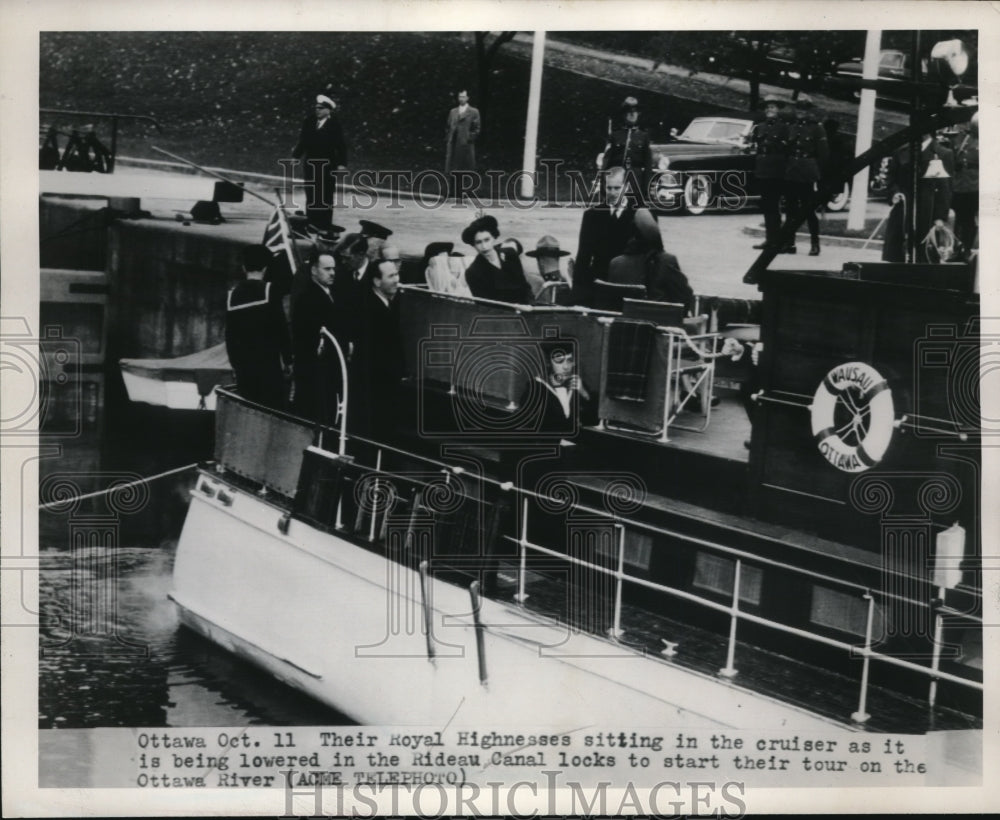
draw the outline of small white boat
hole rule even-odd
[[[207,349],[176,358],[162,359],[120,359],[119,364],[130,400],[180,410],[199,410],[214,411],[216,407],[216,387],[234,381],[233,371],[227,356],[225,342]]]

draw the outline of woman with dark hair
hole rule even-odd
[[[518,304],[530,304],[532,300],[531,288],[524,275],[518,255],[511,249],[498,246],[499,230],[497,221],[493,216],[488,215],[477,218],[462,231],[462,240],[476,249],[477,255],[466,271],[465,278],[472,295],[476,297]]]

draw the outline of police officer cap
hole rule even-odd
[[[241,252],[243,269],[247,271],[260,271],[266,269],[272,258],[272,253],[263,245],[259,244],[244,247]]]
[[[633,96],[628,96],[622,103],[621,107],[623,111],[635,110],[639,108],[639,103],[637,99]]]
[[[393,233],[393,231],[377,223],[366,220],[360,220],[361,232],[364,235],[373,238],[385,240],[389,238]]]
[[[795,107],[799,109],[810,109],[815,108],[815,105],[810,97],[806,94],[801,94],[795,102]]]
[[[787,101],[775,95],[771,94],[764,97],[760,102],[761,108],[771,104],[775,105],[780,108],[785,107]]]
[[[329,97],[322,94],[318,94],[316,98],[316,106],[323,106],[329,108],[331,111],[336,109],[336,105],[333,100]]]

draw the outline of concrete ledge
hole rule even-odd
[[[884,242],[879,239],[868,240],[854,237],[833,236],[820,233],[820,243],[832,246],[840,246],[860,249],[864,247],[878,249],[882,248]],[[762,238],[766,235],[762,226],[748,225],[743,228],[743,234],[756,238]],[[807,243],[811,240],[808,233],[798,232],[795,240],[801,240]]]

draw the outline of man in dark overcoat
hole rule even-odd
[[[404,360],[398,291],[399,283],[399,251],[393,246],[387,245],[382,248],[379,260],[371,272],[368,287],[361,300],[359,330],[351,363],[348,420],[349,428],[356,434],[382,442],[392,441],[399,426]]]
[[[338,324],[339,317],[330,288],[334,280],[335,264],[332,254],[318,251],[310,268],[311,280],[294,301],[292,313],[292,331],[295,360],[294,377],[294,409],[297,414],[308,419],[331,425],[335,422],[337,403],[341,390],[340,368],[335,354],[319,358],[321,331],[324,327],[339,341],[346,357],[348,347]]]
[[[304,159],[304,177],[306,184],[306,215],[311,225],[324,234],[330,231],[336,187],[335,172],[345,170],[347,159],[346,147],[341,126],[335,112],[335,103],[328,96],[320,94],[316,97],[315,114],[306,117],[302,124],[298,141],[292,155],[297,159]]]
[[[272,283],[262,281],[271,257],[270,251],[262,245],[252,245],[243,249],[242,258],[245,278],[228,293],[225,329],[226,350],[237,380],[239,394],[248,400],[277,409],[284,409],[286,398],[284,371],[292,364],[292,347],[281,299]]]
[[[605,200],[602,204],[585,210],[582,219],[572,286],[573,299],[576,305],[593,306],[593,284],[595,279],[606,280],[611,259],[623,253],[628,240],[634,236],[635,207],[623,196],[625,172],[621,167],[613,167],[606,172],[604,182]]]
[[[450,192],[453,196],[458,195],[462,187],[456,184],[456,172],[476,170],[476,161],[475,146],[481,131],[480,111],[469,104],[469,95],[464,89],[457,95],[458,105],[450,110],[447,120],[445,172],[449,179]]]

